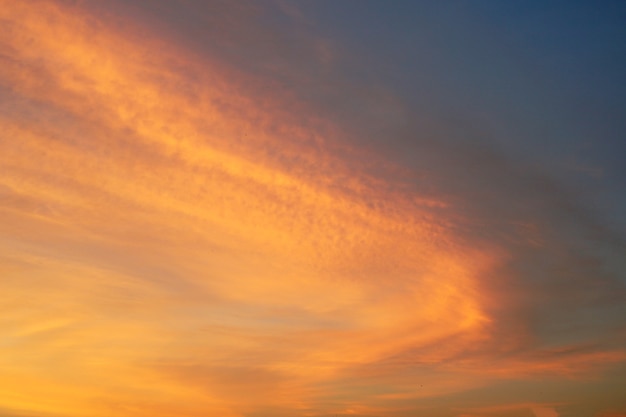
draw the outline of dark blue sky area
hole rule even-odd
[[[611,213],[611,224],[616,225],[626,204],[620,192],[626,189],[626,166],[623,161],[626,150],[626,84],[624,80],[626,67],[626,2],[603,2],[470,2],[458,1],[428,2],[324,1],[298,3],[322,33],[341,42],[359,57],[360,76],[375,82],[382,80],[408,103],[419,117],[440,119],[441,124],[454,123],[474,127],[495,144],[542,167]]]
[[[621,142],[624,132],[623,112],[626,96],[626,90],[623,78],[626,73],[626,7],[623,2],[537,2],[514,3],[490,2],[364,2],[330,2],[302,3],[303,8],[310,7],[317,28],[330,37],[342,40],[350,50],[360,52],[362,61],[377,76],[383,76],[411,101],[418,103],[426,101],[445,106],[470,109],[479,107],[533,124],[556,124],[549,119],[564,119],[551,139],[558,140],[559,133],[572,130],[583,138]],[[539,142],[551,141],[549,137],[542,137]],[[571,130],[566,124],[578,127]],[[600,138],[589,138],[593,133]]]

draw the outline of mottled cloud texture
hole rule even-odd
[[[626,340],[625,239],[546,168],[508,152],[477,124],[443,113],[429,118],[361,67],[365,58],[315,29],[314,21],[293,3],[201,2],[91,2],[0,0],[0,414],[13,417],[376,416],[490,417],[625,416]]]

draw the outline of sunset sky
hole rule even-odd
[[[573,1],[163,0],[0,0],[0,417],[626,417],[626,4],[622,1]]]

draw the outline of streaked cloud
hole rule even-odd
[[[550,381],[569,381],[573,387],[603,386],[624,376],[624,239],[578,203],[577,196],[545,172],[481,139],[471,143],[458,136],[460,126],[412,123],[414,109],[384,85],[346,78],[350,52],[316,32],[295,3],[186,3],[169,20],[162,17],[175,3],[155,2],[152,13],[139,4],[52,1],[0,2],[0,132],[0,282],[4,296],[0,302],[0,409],[17,416],[146,416],[377,415],[488,416],[494,415],[575,416],[572,406],[598,413],[624,406],[611,390],[602,405],[594,397],[576,398],[557,389],[512,397],[505,383],[519,383],[523,389]],[[189,41],[189,32],[208,37],[207,45]],[[501,396],[490,398],[483,393],[496,386]],[[268,18],[283,19],[272,31]],[[185,21],[198,28],[182,30]]]

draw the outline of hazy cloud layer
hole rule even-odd
[[[1,1],[0,6],[0,214],[0,410],[11,416],[406,416],[617,417],[626,413],[621,387],[626,379],[626,239],[609,214],[585,201],[589,194],[545,162],[510,146],[487,121],[434,108],[424,112],[375,69],[360,67],[370,59],[320,28],[306,7],[290,2],[141,2]]]

